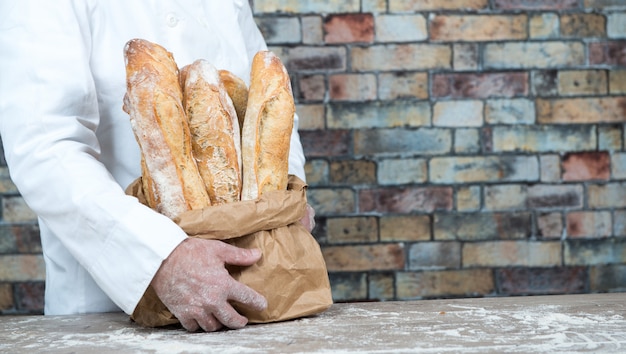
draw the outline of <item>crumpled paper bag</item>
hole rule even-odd
[[[332,299],[327,269],[318,243],[299,221],[304,215],[306,204],[306,184],[296,176],[290,175],[287,190],[268,192],[255,201],[243,201],[188,211],[173,220],[191,237],[221,240],[242,248],[259,248],[262,252],[262,257],[256,264],[247,267],[227,266],[232,277],[267,297],[268,308],[260,312],[248,308],[242,304],[233,302],[233,307],[241,314],[247,317],[250,323],[263,323],[287,320],[316,314],[324,311],[332,305]],[[180,323],[160,300],[150,285],[130,318],[142,326],[157,327]],[[127,187],[127,193],[138,198],[140,202],[146,204],[140,178]]]

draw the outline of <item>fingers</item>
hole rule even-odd
[[[257,311],[261,311],[267,308],[267,301],[264,296],[263,296],[251,288],[247,286],[242,283],[235,281],[232,286],[230,294],[229,299],[240,303],[245,305]]]
[[[251,265],[255,263],[260,259],[262,255],[259,249],[245,249],[230,245],[224,242],[219,242],[222,244],[221,249],[219,254],[224,263],[233,265],[246,266]]]

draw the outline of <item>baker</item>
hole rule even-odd
[[[255,263],[261,256],[258,250],[239,249],[219,241],[191,239],[168,218],[150,209],[124,193],[124,188],[140,175],[140,152],[122,103],[126,88],[123,47],[130,38],[143,38],[161,44],[172,52],[181,66],[202,57],[219,68],[232,72],[248,83],[252,56],[267,47],[255,23],[247,0],[193,1],[55,1],[8,0],[0,2],[0,131],[11,176],[27,204],[38,216],[46,269],[45,315],[53,315],[119,311],[131,314],[147,287],[152,284],[158,295],[186,329],[212,331],[223,327],[242,328],[248,320],[236,312],[228,301],[237,301],[259,310],[267,306],[264,297],[231,277],[225,269],[226,264],[246,266]],[[289,173],[304,179],[304,158],[297,131],[297,119],[295,115],[289,155]],[[311,230],[312,212],[310,208],[303,220]]]

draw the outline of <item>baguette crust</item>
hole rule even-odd
[[[185,210],[199,209],[211,204],[199,174],[198,169],[192,157],[190,134],[182,104],[182,93],[179,83],[178,68],[171,53],[160,46],[145,40],[133,39],[128,42],[124,49],[127,79],[127,90],[124,100],[124,111],[130,115],[130,122],[142,153],[143,162],[142,175],[146,180],[144,185],[150,188],[145,191],[153,205],[149,206],[172,219]]]
[[[290,145],[290,141],[294,120],[295,108],[290,80],[287,71],[278,57],[270,51],[259,51],[253,59],[247,109],[243,125],[242,137],[243,177],[242,200],[254,200],[267,191],[286,189],[288,178],[288,160]]]
[[[189,123],[192,140],[193,153],[201,176],[213,206],[240,200],[241,188],[241,163],[240,130],[234,106],[224,86],[221,82],[217,69],[206,60],[198,60],[180,70],[183,90],[183,102]]]
[[[248,95],[248,88],[243,80],[228,70],[219,70],[220,78],[225,88],[233,103],[238,119],[240,132],[242,129],[247,107]]]

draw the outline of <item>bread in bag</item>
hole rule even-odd
[[[179,71],[172,54],[159,45],[142,39],[132,39],[125,46],[124,51],[127,87],[123,108],[130,116],[131,125],[142,154],[142,177],[145,181],[147,200],[154,204],[149,206],[172,219],[185,210],[204,208],[211,204],[192,154],[191,137],[182,104],[182,91],[179,84]]]
[[[210,198],[212,205],[219,205],[240,200],[242,178],[241,173],[241,163],[240,130],[237,117],[233,103],[220,79],[218,71],[212,64],[205,60],[199,59],[181,69],[180,81],[183,89],[183,103],[189,124],[191,134],[193,154],[206,189]]]
[[[288,161],[291,135],[294,122],[295,106],[289,77],[286,69],[278,57],[270,51],[260,51],[253,58],[247,108],[243,125],[242,136],[243,175],[242,200],[252,200],[257,198],[265,192],[273,190],[283,190],[287,188],[288,174]]]

